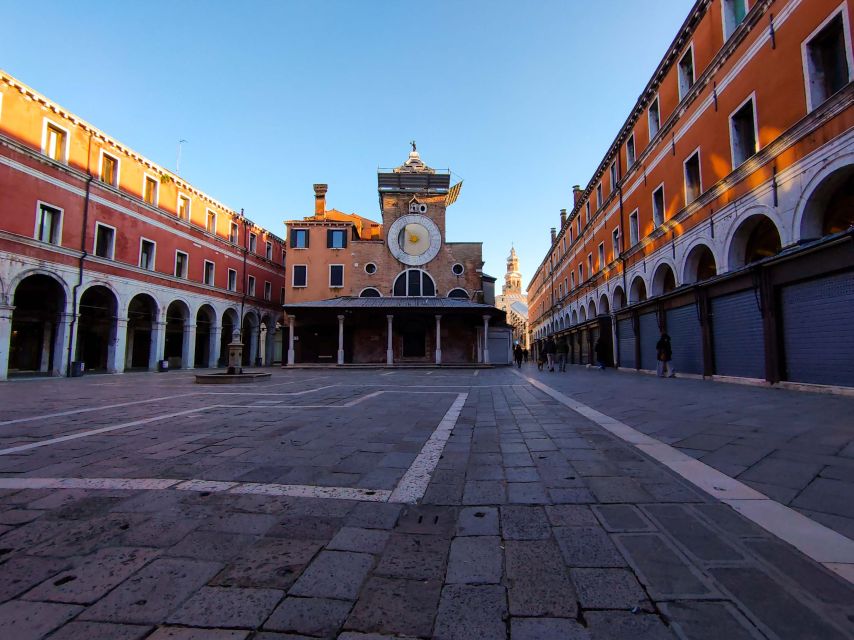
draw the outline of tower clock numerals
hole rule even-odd
[[[409,213],[418,214],[426,214],[428,209],[426,204],[415,202],[409,202]]]

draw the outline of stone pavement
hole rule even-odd
[[[0,389],[0,544],[0,637],[19,639],[251,639],[510,638],[629,639],[854,638],[854,589],[852,585],[507,369],[474,371],[276,371],[271,381],[249,387],[200,388],[183,372],[4,383]],[[736,435],[719,447],[753,447],[776,438],[772,460],[799,462],[797,450],[825,456],[823,467],[846,469],[844,446],[819,454],[811,448],[842,440],[847,399],[576,369],[560,375],[527,370],[523,372],[682,450],[713,454],[691,436]],[[391,502],[403,484],[424,494],[415,504]],[[441,427],[450,420],[454,426],[441,453]],[[808,423],[795,412],[808,410],[817,418]],[[772,484],[790,480],[767,471]]]

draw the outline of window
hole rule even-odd
[[[664,221],[665,211],[664,198],[663,185],[661,185],[653,192],[652,201],[653,222],[655,227],[660,226]]]
[[[452,273],[457,276],[461,276],[464,272],[464,266],[460,263],[456,263],[452,265]],[[552,260],[554,260],[554,256],[552,256]]]
[[[281,287],[280,290],[280,304],[284,305],[285,301],[285,287]]]
[[[212,261],[204,260],[204,284],[211,286],[214,286],[215,282],[215,265]]]
[[[585,211],[586,215],[586,223],[589,223],[591,215],[591,207],[589,199],[586,203],[586,207]]]
[[[265,258],[270,261],[272,261],[273,250],[273,246],[272,242],[268,241],[265,241]]]
[[[329,229],[327,232],[327,248],[342,249],[347,246],[346,229]]]
[[[285,249],[282,249],[281,256],[281,264],[284,266],[286,263],[286,253]]]
[[[101,223],[96,223],[95,236],[95,243],[94,252],[96,256],[108,259],[114,259],[115,231],[113,227],[105,225]]]
[[[756,123],[753,97],[751,97],[730,116],[730,136],[732,155],[732,168],[736,168],[756,153],[757,149]]]
[[[691,45],[679,61],[678,66],[678,88],[680,101],[685,96],[693,85],[695,80],[694,73],[693,45]]]
[[[695,151],[684,163],[685,191],[685,204],[689,204],[698,198],[702,191],[701,183],[699,151]]]
[[[39,202],[36,219],[35,238],[43,242],[59,245],[61,242],[61,232],[62,210]]]
[[[270,301],[272,297],[272,285],[270,281],[265,281],[264,288],[264,300]]]
[[[399,274],[393,285],[393,296],[435,296],[435,285],[428,273],[419,269],[409,269]]]
[[[574,288],[575,288],[575,276],[574,272],[570,272],[570,279],[571,287]]]
[[[639,241],[639,232],[638,211],[636,210],[629,215],[629,222],[630,242],[631,246],[636,245]]]
[[[603,195],[602,186],[601,182],[596,186],[597,202],[597,210],[603,206]]]
[[[156,179],[147,175],[144,177],[143,194],[143,198],[146,203],[153,206],[157,206],[158,188],[158,183]]]
[[[290,233],[290,244],[291,248],[309,248],[309,229],[292,229]]]
[[[296,288],[303,287],[307,286],[307,265],[293,265],[292,286]]]
[[[370,275],[374,274],[377,270],[377,268],[376,264],[372,263],[367,263],[364,268],[366,273]]]
[[[635,141],[633,133],[629,138],[626,145],[627,167],[628,169],[634,164],[636,159],[635,150]]]
[[[617,259],[621,253],[620,248],[620,231],[619,226],[613,230],[612,235],[612,243],[613,259]]]
[[[119,160],[103,151],[101,153],[99,171],[99,180],[112,186],[118,186]]]
[[[140,249],[139,266],[143,269],[153,271],[155,268],[155,262],[156,244],[152,241],[143,238],[140,242]]]
[[[45,125],[43,136],[43,153],[52,159],[64,163],[68,161],[68,132],[52,122],[45,120]]]
[[[190,221],[190,212],[191,202],[189,198],[183,195],[178,196],[177,210],[177,214],[179,218],[186,221]]]
[[[187,278],[188,258],[188,254],[181,251],[176,251],[174,276],[178,278]]]
[[[206,219],[206,230],[208,233],[215,234],[216,232],[216,213],[210,210],[207,210]]]
[[[576,219],[576,236],[580,238],[581,232],[581,219],[579,215]],[[589,220],[589,212],[588,214],[588,222]]]
[[[558,299],[562,299],[563,297],[563,284],[561,283],[559,283],[558,295]]]
[[[248,249],[250,253],[255,253],[257,246],[257,235],[250,232],[249,237],[249,245]]]
[[[237,270],[229,268],[227,272],[227,289],[230,291],[236,291],[236,286]]]
[[[579,263],[578,272],[578,279],[580,285],[584,280],[583,273],[583,265]]]
[[[229,237],[229,241],[234,244],[238,244],[239,238],[239,228],[237,223],[232,221],[230,224]]]
[[[249,277],[248,275],[247,295],[251,297],[255,297],[256,293],[256,281],[255,277],[250,275]]]
[[[464,289],[460,288],[455,288],[448,292],[447,297],[455,299],[464,299],[468,300],[469,298],[468,292]]]
[[[747,11],[747,4],[746,0],[723,0],[722,15],[723,13],[723,24],[724,40],[728,39],[745,18]]]
[[[609,173],[610,175],[610,186],[609,193],[613,193],[616,188],[618,178],[617,167],[617,163],[615,162],[610,165]]]
[[[824,24],[803,46],[803,61],[806,78],[807,107],[810,112],[845,86],[851,79],[852,61],[850,55],[850,36],[846,31],[841,8],[837,13]]]
[[[650,105],[648,113],[649,139],[652,140],[658,132],[660,128],[660,121],[659,100],[657,96]]]
[[[329,284],[330,288],[339,288],[343,287],[344,273],[344,266],[339,264],[329,265]]]
[[[564,281],[564,290],[566,293],[567,294],[569,293],[568,280],[565,276]]]
[[[592,253],[589,253],[587,257],[587,271],[589,276],[591,276],[594,272],[593,265],[594,267],[593,261],[593,257]]]
[[[602,270],[605,265],[605,246],[603,241],[598,246],[598,270]]]
[[[359,297],[366,297],[377,298],[382,297],[380,292],[375,288],[371,287],[367,287],[360,292]],[[449,293],[449,297],[453,297],[450,295]]]

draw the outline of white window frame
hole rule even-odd
[[[748,158],[737,165],[735,157],[735,150],[733,124],[733,116],[745,106],[748,102],[752,102],[753,112],[754,140],[755,150],[751,157],[760,151],[759,135],[757,107],[755,94],[755,90],[740,104],[730,113],[728,118],[732,168],[733,171],[750,158]]]
[[[696,59],[694,53],[693,40],[679,58],[676,65],[677,77],[677,86],[679,101],[682,101],[696,83],[697,79]],[[682,86],[681,63],[690,52],[692,65],[692,78],[689,86],[685,87],[684,92]]]
[[[292,288],[306,288],[308,283],[308,264],[293,264],[292,267],[292,271],[291,278]],[[295,279],[295,269],[298,267],[304,267],[305,271],[305,279],[303,285],[297,285]]]
[[[664,184],[663,182],[651,191],[651,199],[653,228],[656,229],[664,223],[666,218],[666,194],[664,188]],[[655,195],[659,190],[660,188],[662,195],[662,203],[661,220],[656,222],[655,213]],[[684,165],[683,167],[683,184],[684,182]]]
[[[215,287],[215,271],[216,265],[213,261],[205,259],[203,263],[203,284],[211,287]],[[208,264],[212,265],[211,276],[211,282],[207,282],[207,266]]]
[[[620,241],[621,237],[620,228],[619,226],[613,229],[612,234],[612,242],[613,260],[616,260],[619,256],[621,252],[620,248]]]
[[[583,271],[583,263],[579,264],[578,271],[579,284],[583,283],[584,282]]]
[[[149,206],[155,207],[159,207],[159,189],[160,183],[158,179],[154,176],[147,173],[143,173],[143,179],[142,200],[145,201],[145,192],[146,180],[151,179],[154,183],[154,195],[153,202]]]
[[[119,188],[121,171],[121,160],[119,157],[100,148],[98,166],[98,180],[103,184],[105,184],[117,189]],[[116,162],[115,175],[114,183],[108,183],[101,180],[104,156],[108,156]]]
[[[230,221],[229,230],[229,240],[232,244],[239,245],[240,235],[240,231],[239,226],[235,221]],[[236,234],[234,235],[234,239],[232,239],[232,231],[236,229]]]
[[[818,34],[823,29],[839,14],[842,13],[843,33],[843,38],[844,42],[849,74],[848,81],[854,80],[854,54],[852,54],[852,46],[850,24],[846,3],[847,2],[843,2],[825,18],[826,19],[804,39],[801,44],[803,74],[805,87],[806,109],[808,113],[821,105],[812,103],[812,97],[810,89],[810,81],[808,51],[808,45]]]
[[[635,139],[634,133],[632,133],[627,140],[626,145],[626,149],[627,171],[634,165],[637,159]],[[628,153],[631,148],[631,154]]]
[[[227,291],[237,292],[237,270],[232,268],[227,268]]]
[[[99,258],[113,260],[115,259],[115,246],[117,235],[117,228],[102,222],[96,221],[95,226],[95,230],[92,249],[92,255]],[[98,231],[99,226],[112,230],[113,234],[113,239],[108,256],[97,256]]]
[[[661,105],[658,92],[656,93],[655,98],[651,101],[647,110],[647,118],[649,141],[651,143],[653,139],[657,136],[661,128]],[[656,115],[656,129],[654,133],[652,130],[651,124],[652,122],[652,105],[657,104]]]
[[[192,199],[185,194],[180,192],[177,194],[176,205],[176,215],[180,219],[189,222],[191,219],[191,215]],[[186,213],[186,217],[181,217],[180,209],[181,210],[180,205],[182,201],[186,201],[187,205]]]
[[[273,251],[273,243],[269,240],[265,242],[265,259],[272,261]]]
[[[575,275],[574,271],[570,270],[570,283],[572,288],[574,289],[575,287]]]
[[[205,216],[204,225],[205,232],[206,232],[212,235],[216,235],[216,231],[218,222],[218,215],[216,211],[207,207]],[[213,214],[213,230],[208,229],[208,218],[209,214]]]
[[[247,295],[251,297],[256,297],[256,280],[255,276],[249,275],[247,277]]]
[[[185,279],[187,278],[189,270],[189,255],[187,252],[176,249],[174,262],[173,269],[173,276],[178,278]],[[176,275],[178,262],[178,257],[179,253],[185,257],[184,264],[184,272],[180,275]]]
[[[598,272],[604,269],[606,259],[605,252],[605,245],[604,241],[599,243],[597,248],[599,265],[598,263]]]
[[[728,33],[728,29],[727,12],[727,0],[722,0],[721,5],[722,29],[723,41],[727,42],[732,35],[737,29],[741,22],[737,25],[732,26]],[[738,1],[743,1],[745,5],[745,19],[750,10],[750,3],[746,0],[735,0]]]
[[[344,287],[344,264],[328,264],[328,279],[329,287],[337,289]],[[341,285],[332,285],[332,271],[333,267],[341,267]]]
[[[307,250],[310,246],[310,228],[304,227],[296,227],[288,230],[288,240],[287,245],[289,249],[300,250]],[[305,231],[306,237],[306,246],[302,247],[297,247],[291,246],[291,231]]]
[[[156,264],[157,244],[154,240],[144,237],[140,237],[139,245],[138,260],[138,267],[144,270],[153,272],[156,271]],[[152,244],[153,248],[151,264],[151,268],[144,267],[141,263],[143,242],[148,242]]]
[[[615,191],[617,186],[618,176],[617,159],[610,164],[609,170],[609,187],[610,185],[609,195]]]
[[[683,194],[685,205],[686,207],[698,199],[699,199],[703,192],[702,165],[700,152],[700,148],[698,145],[683,161]],[[686,166],[688,161],[692,159],[696,154],[697,158],[699,179],[699,189],[696,197],[690,202],[688,202],[687,191],[687,181]]]
[[[602,208],[604,202],[602,185],[601,180],[597,185],[596,189],[597,201],[597,211]]]
[[[33,237],[41,242],[39,235],[39,226],[41,215],[41,210],[43,206],[59,211],[59,223],[57,229],[57,243],[46,242],[45,244],[50,244],[56,246],[62,246],[62,234],[64,219],[64,209],[45,201],[37,200],[36,205],[36,212]]]
[[[65,133],[63,147],[60,160],[54,160],[65,164],[69,163],[70,130],[67,128],[60,125],[54,121],[46,117],[43,118],[42,137],[42,154],[49,157],[47,146],[48,142],[48,125],[52,126]]]
[[[594,267],[593,254],[591,251],[587,256],[587,266],[589,277],[593,275],[594,272],[595,274]]]
[[[639,213],[639,209],[636,209],[630,213],[628,218],[629,222],[629,232],[631,247],[637,245],[640,240]]]
[[[257,234],[250,231],[248,241],[248,249],[251,253],[255,254],[257,251]]]
[[[286,264],[286,249],[283,248],[281,252],[281,258],[282,258],[281,262],[282,266],[285,266]]]
[[[272,301],[272,283],[269,281],[265,281],[264,286],[264,301]]]

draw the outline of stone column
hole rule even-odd
[[[392,365],[394,360],[393,359],[393,343],[392,339],[393,335],[393,329],[392,325],[393,321],[393,315],[387,315],[387,365]]]
[[[261,362],[261,366],[268,364],[267,347],[267,333],[268,331],[266,325],[262,324],[260,327],[259,346],[258,353],[260,354]]]
[[[208,366],[210,368],[217,368],[220,356],[221,340],[221,326],[213,324],[210,324],[210,331],[209,357]]]
[[[5,380],[8,376],[8,367],[10,352],[10,346],[12,319],[14,307],[0,303],[0,380]]]
[[[56,329],[56,335],[53,344],[50,344],[49,331],[49,326],[46,330],[46,339],[48,346],[44,352],[48,353],[53,349],[54,357],[53,359],[54,365],[50,375],[59,376],[66,376],[68,369],[69,345],[73,344],[73,338],[71,325],[73,314],[60,314]],[[43,364],[42,370],[47,371],[46,363]]]
[[[182,350],[182,369],[193,369],[195,365],[196,333],[197,329],[197,325],[191,321],[187,321],[184,326]]]
[[[115,317],[114,320],[114,327],[115,333],[108,348],[108,359],[107,368],[109,373],[123,373],[125,369],[125,363],[127,347],[127,332],[128,318]]]
[[[338,315],[338,341],[337,364],[342,366],[344,363],[344,346],[343,341],[344,321],[345,315]]]
[[[288,318],[289,336],[288,341],[287,364],[290,365],[295,365],[294,338],[295,316],[289,314]]]
[[[442,361],[441,338],[441,315],[435,315],[436,325],[436,339],[435,360],[435,364],[439,365]]]
[[[484,315],[483,318],[484,322],[483,333],[483,364],[489,364],[490,362],[489,349],[488,345],[489,335],[489,325],[490,315]]]
[[[482,327],[475,327],[476,335],[476,363],[483,363],[483,344],[482,335],[483,331]]]
[[[164,355],[165,345],[166,322],[159,318],[152,325],[151,346],[149,356],[149,371],[156,371],[158,361],[162,360]]]
[[[244,349],[248,349],[249,355],[249,366],[255,366],[258,350],[258,343],[259,333],[257,325],[249,328],[249,336],[242,339],[244,345]]]

